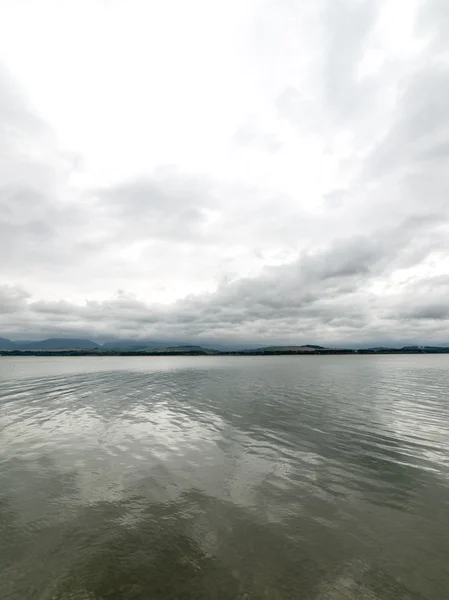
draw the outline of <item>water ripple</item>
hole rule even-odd
[[[449,595],[447,520],[449,516],[449,361],[447,357],[333,357],[177,358],[0,359],[0,539],[0,597],[8,599],[138,598],[302,598],[317,600],[345,598],[439,600]]]

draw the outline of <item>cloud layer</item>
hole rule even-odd
[[[174,0],[159,8],[134,0],[124,14],[121,3],[94,2],[60,6],[54,13],[57,27],[48,28],[48,14],[53,4],[23,0],[34,17],[34,30],[23,24],[20,8],[4,7],[0,33],[0,143],[0,335],[11,338],[77,334],[102,340],[112,336],[177,339],[335,343],[392,342],[449,342],[449,214],[448,210],[449,102],[449,10],[439,2],[351,0],[308,2],[229,3],[212,16],[208,3],[196,0],[188,11]],[[21,46],[32,47],[37,34],[43,41],[30,64]],[[69,26],[75,18],[86,41],[81,49]],[[141,35],[149,22],[155,37]],[[59,54],[50,52],[58,42]]]

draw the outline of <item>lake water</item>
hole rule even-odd
[[[449,356],[398,356],[240,357],[28,357],[18,358],[0,357],[0,599],[5,600],[81,600],[100,599],[199,600],[208,599],[271,600],[295,599],[320,600],[446,600],[449,596]]]

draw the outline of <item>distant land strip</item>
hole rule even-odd
[[[407,346],[399,348],[388,348],[390,347],[357,349],[312,347],[306,346],[290,347],[271,347],[255,349],[226,351],[197,347],[190,349],[185,347],[135,350],[129,349],[114,349],[98,347],[94,348],[66,348],[44,349],[0,349],[0,356],[121,356],[261,356],[265,355],[290,356],[356,355],[409,354],[440,354],[449,353],[449,347],[427,346]]]

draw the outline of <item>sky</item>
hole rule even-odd
[[[449,343],[449,3],[445,0],[169,0],[5,0],[0,3],[0,336],[12,339],[70,336],[104,340],[112,338],[245,341],[344,345],[374,343]]]

